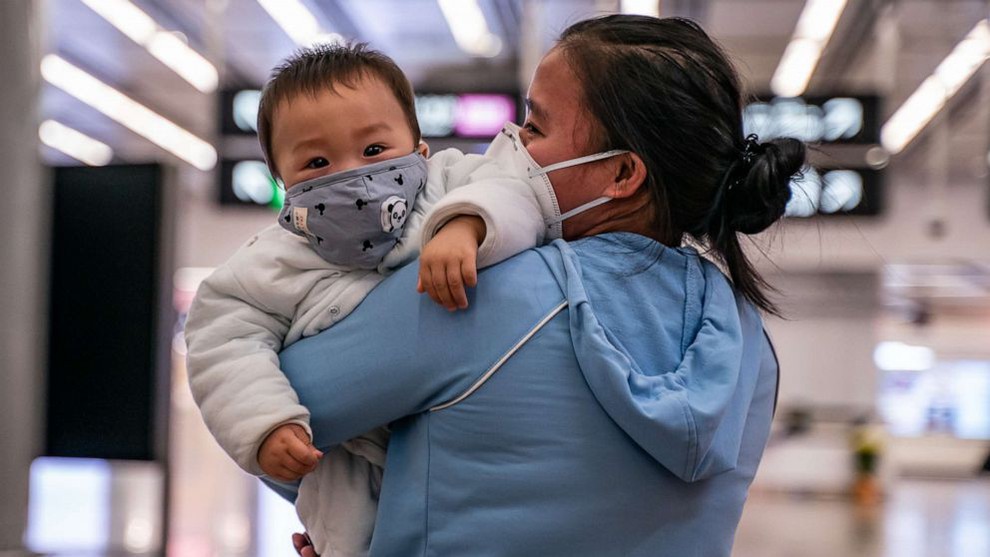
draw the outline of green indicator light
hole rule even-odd
[[[275,179],[271,177],[269,177],[273,193],[271,202],[269,203],[269,207],[276,211],[280,211],[284,205],[285,193],[278,185]]]

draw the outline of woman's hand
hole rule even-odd
[[[421,251],[419,278],[416,290],[421,293],[427,293],[433,301],[443,306],[448,310],[466,309],[468,305],[465,287],[474,287],[477,283],[477,254],[479,246],[485,238],[486,228],[484,221],[479,216],[457,216],[443,226]]]

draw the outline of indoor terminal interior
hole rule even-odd
[[[43,555],[69,556],[272,557],[297,555],[290,536],[304,529],[291,504],[234,462],[211,435],[189,388],[184,327],[199,285],[259,231],[276,223],[287,197],[259,145],[259,100],[273,67],[300,49],[322,44],[362,42],[392,58],[414,87],[415,117],[432,154],[450,148],[483,156],[506,122],[526,121],[527,90],[541,60],[571,24],[607,13],[693,19],[724,49],[743,84],[742,136],[794,137],[808,144],[807,166],[790,183],[791,195],[780,222],[744,242],[744,249],[771,286],[781,314],[763,316],[779,365],[775,408],[765,447],[734,534],[733,557],[990,557],[990,63],[990,0],[1,0],[0,166],[4,169],[0,251],[0,556]]]

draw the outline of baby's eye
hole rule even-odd
[[[317,157],[312,159],[307,163],[306,168],[309,169],[316,169],[325,167],[330,165],[329,161],[325,158],[321,157]]]
[[[364,157],[373,157],[378,155],[382,153],[386,149],[382,146],[377,144],[367,146],[364,151]]]

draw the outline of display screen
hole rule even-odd
[[[744,108],[743,121],[745,135],[755,133],[764,141],[778,137],[793,137],[809,143],[824,144],[879,144],[879,98],[871,96],[836,96],[834,97],[779,98],[751,103]]]
[[[257,135],[257,117],[261,91],[256,89],[244,89],[242,90],[229,90],[221,91],[219,95],[220,101],[221,132],[225,135]]]
[[[163,411],[164,395],[157,386],[158,324],[162,310],[159,294],[163,284],[159,266],[165,251],[159,236],[163,216],[162,169],[156,165],[55,168],[54,201],[49,219],[52,224],[46,427],[46,456],[150,460],[157,458],[156,415]]]
[[[883,179],[881,171],[866,168],[850,169],[806,168],[801,176],[794,178],[791,182],[792,195],[785,212],[786,217],[810,217],[818,215],[838,215],[873,216],[881,213],[883,197]]]
[[[426,94],[416,96],[416,111],[422,134],[427,138],[438,138],[451,137],[475,139],[489,139],[499,133],[505,123],[517,121],[518,113],[516,96],[504,94]]]
[[[284,202],[284,193],[271,175],[266,164],[260,160],[234,160],[226,159],[221,161],[219,177],[219,200],[221,205],[249,206],[254,207],[266,207],[276,211],[280,210]]]
[[[468,93],[425,93],[415,95],[415,108],[422,135],[426,138],[492,139],[507,121],[517,122],[520,114],[518,95],[505,93],[472,92]],[[225,135],[257,135],[257,119],[260,91],[256,89],[222,91],[220,95],[221,132]]]

